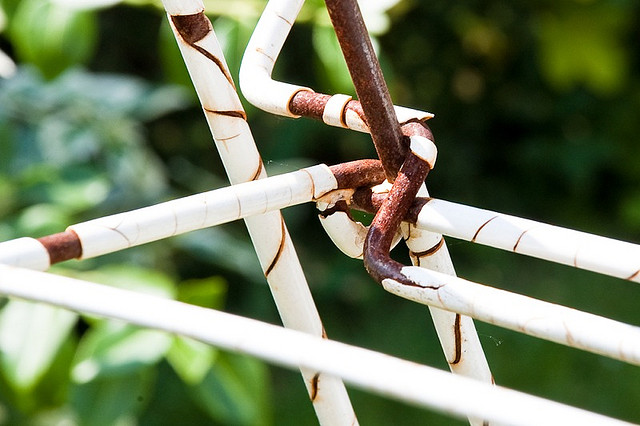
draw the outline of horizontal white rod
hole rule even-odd
[[[228,222],[242,218],[261,214],[288,206],[310,201],[335,188],[336,181],[328,167],[321,165],[273,177],[236,185],[132,211],[101,218],[68,227],[76,233],[82,242],[83,258],[89,258],[183,233]]]
[[[431,199],[422,209],[418,217],[417,226],[422,229],[473,242],[583,269],[640,283],[640,249],[639,245],[590,234],[491,211],[467,206],[437,199]]]
[[[70,226],[82,238],[83,258],[89,258],[187,232],[314,200],[324,193],[335,189],[335,182],[329,169],[322,164],[310,168],[270,178],[215,190]],[[438,199],[432,199],[421,209],[416,226],[421,229],[473,242],[640,283],[640,245],[617,240]],[[21,238],[0,243],[0,263],[40,270],[49,268],[48,254],[35,239]]]
[[[383,279],[383,287],[388,291],[401,297],[423,304],[470,316],[476,319],[533,336],[623,361],[635,365],[640,365],[640,327],[630,325],[606,318],[469,281],[423,268],[410,266],[402,268],[402,274],[412,281],[412,285],[404,284],[391,279]]]
[[[458,416],[472,416],[511,425],[560,425],[573,424],[601,426],[630,424],[519,392],[454,375],[436,369],[375,352],[249,319],[153,296],[41,272],[0,265],[0,294],[54,305],[82,313],[123,320],[132,324],[187,336],[227,350],[249,354],[268,361],[294,369],[303,367],[340,377],[358,387],[386,396]]]

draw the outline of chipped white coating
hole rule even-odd
[[[324,109],[322,117],[324,123],[336,127],[346,127],[346,122],[344,121],[344,111],[348,103],[352,100],[352,96],[341,94],[336,94],[329,99]]]
[[[640,245],[616,240],[491,211],[467,206],[433,198],[422,209],[418,216],[417,226],[422,229],[444,234],[449,236],[522,254],[640,283]]]
[[[190,337],[226,350],[248,354],[278,365],[294,369],[301,367],[305,371],[321,371],[326,373],[325,378],[340,377],[357,387],[383,396],[434,409],[449,415],[485,418],[493,422],[518,426],[546,425],[570,422],[584,426],[619,426],[627,423],[597,414],[501,387],[491,386],[475,380],[453,375],[437,369],[361,348],[286,329],[262,322],[155,296],[45,273],[0,265],[0,293],[12,297],[42,302],[83,313],[121,320],[132,324]]]
[[[346,255],[352,258],[363,259],[363,249],[365,240],[368,230],[362,223],[354,221],[344,212],[339,211],[325,217],[319,216],[321,224],[333,243]]]
[[[43,245],[37,239],[26,237],[20,238],[3,242],[0,242],[0,264],[10,265],[25,268],[42,271],[47,270],[50,266],[50,259],[49,254]]]
[[[410,137],[410,149],[412,153],[420,158],[429,164],[431,170],[434,168],[437,156],[437,148],[434,142],[427,138],[421,136],[415,135]]]
[[[542,301],[422,268],[409,266],[402,269],[402,273],[419,286],[413,286],[402,284],[391,279],[384,280],[382,284],[387,291],[413,301],[466,315],[482,321],[540,338],[616,359],[635,365],[640,365],[640,327],[634,326],[562,306]]]
[[[166,11],[171,15],[189,15],[199,13],[204,11],[204,3],[200,0],[163,0],[163,5]]]

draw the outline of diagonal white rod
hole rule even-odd
[[[563,264],[635,282],[640,282],[640,249],[639,245],[546,224],[526,219],[437,199],[431,199],[421,210],[418,216],[417,226],[422,229],[477,243]]]
[[[433,368],[375,352],[250,319],[154,296],[41,272],[0,265],[0,294],[23,299],[51,304],[82,313],[123,320],[133,324],[187,336],[230,351],[246,353],[271,362],[294,369],[300,367],[338,377],[366,390],[413,404],[431,408],[451,415],[483,418],[509,425],[559,425],[574,424],[599,426],[630,425],[628,423],[512,390],[453,375]]]
[[[243,93],[249,102],[261,109],[274,114],[295,118],[300,117],[291,112],[289,105],[291,100],[298,92],[303,91],[313,92],[312,88],[276,81],[271,78],[273,68],[282,48],[305,0],[270,0],[259,20],[245,51],[240,70],[240,84]],[[368,126],[359,115],[346,108],[347,103],[351,100],[351,96],[338,94],[333,96],[324,109],[323,120],[328,125],[347,128],[363,132],[369,132]],[[433,114],[408,108],[395,106],[396,113],[399,121],[403,122],[413,119],[425,120],[433,117]]]
[[[486,383],[493,384],[494,380],[488,364],[473,321],[471,317],[429,306],[429,310],[446,359],[450,368],[453,373],[473,378]],[[412,224],[404,223],[401,228],[414,266],[430,269],[454,276],[456,275],[455,269],[442,234],[435,233],[418,229]],[[470,417],[469,421],[472,426],[487,426],[488,424],[484,419]],[[429,196],[424,185],[419,195]]]
[[[266,172],[246,119],[246,115],[239,98],[215,33],[209,20],[205,15],[202,0],[164,0],[164,4],[173,31],[204,111],[212,134],[231,183],[236,184],[266,177]],[[325,332],[292,242],[280,212],[271,212],[245,219],[246,224],[258,257],[284,325],[290,328],[307,332],[317,336],[323,336]],[[358,423],[344,385],[338,378],[321,375],[316,371],[302,369],[302,373],[307,390],[321,425],[353,425]]]
[[[402,267],[402,274],[412,281],[414,285],[403,284],[391,279],[385,279],[382,284],[385,290],[404,298],[423,304],[458,313],[512,330],[636,365],[640,365],[640,327],[634,326],[573,309],[487,286],[437,272],[413,266]]]

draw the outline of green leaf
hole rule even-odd
[[[17,55],[23,61],[36,65],[47,78],[52,78],[71,66],[84,63],[91,57],[97,37],[97,26],[94,12],[76,10],[56,2],[44,0],[23,0],[17,7],[11,23],[9,34]]]
[[[90,281],[129,290],[171,299],[175,298],[176,292],[175,284],[171,278],[159,270],[149,269],[134,265],[120,264],[110,264],[91,271],[83,272],[82,277]]]
[[[132,426],[136,424],[135,418],[145,407],[150,397],[155,377],[155,370],[146,368],[125,375],[101,377],[90,382],[75,386],[72,391],[71,403],[79,418],[79,424],[83,426]]]
[[[167,360],[181,379],[186,383],[190,385],[195,385],[201,383],[206,376],[210,369],[218,351],[209,345],[203,343],[192,339],[181,337],[175,337],[172,345],[167,355]]]
[[[622,87],[627,77],[629,66],[628,52],[624,48],[624,37],[630,22],[623,10],[609,4],[595,3],[570,11],[563,11],[553,14],[544,15],[539,22],[539,45],[541,70],[549,82],[557,88],[565,90],[581,84],[586,86],[596,93],[607,94],[617,91]]]
[[[272,415],[268,398],[269,392],[267,368],[264,364],[257,360],[247,356],[220,352],[210,372],[200,384],[194,388],[196,401],[206,410],[213,419],[222,423],[232,425],[252,425],[259,426],[271,424]]]
[[[350,75],[339,44],[332,27],[330,26],[314,26],[313,31],[313,44],[314,50],[318,57],[323,71],[319,73],[319,78],[326,80],[325,84],[331,89],[330,93],[344,93],[349,94],[354,92],[354,90]]]
[[[226,281],[221,277],[214,276],[209,278],[188,280],[181,283],[178,288],[178,300],[187,303],[199,306],[215,309],[219,309],[223,307],[226,294],[227,286]]]
[[[67,339],[77,320],[77,314],[69,311],[42,304],[38,304],[17,300],[12,300],[0,311],[0,366],[9,385],[17,391],[28,391],[33,388],[51,366],[57,354]]]
[[[72,379],[77,383],[87,383],[97,378],[127,375],[154,365],[165,355],[171,344],[172,337],[166,333],[153,330],[143,329],[115,321],[103,320],[96,325],[83,336],[77,351],[76,363],[72,370]]]

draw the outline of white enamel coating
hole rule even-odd
[[[616,359],[635,365],[640,365],[640,327],[634,326],[562,306],[542,301],[422,268],[411,266],[402,268],[402,273],[418,285],[406,285],[387,278],[383,283],[383,287],[388,291],[399,296],[416,302],[467,315],[476,319],[526,334]]]
[[[602,426],[629,425],[624,422],[519,392],[447,373],[443,371],[383,354],[254,320],[158,297],[56,275],[0,265],[0,293],[8,296],[43,302],[79,312],[127,321],[132,324],[190,337],[227,350],[249,354],[279,365],[294,369],[301,367],[308,370],[325,372],[325,377],[340,377],[357,387],[389,397],[438,410],[446,414],[484,418],[503,424],[528,426],[578,424],[582,426]]]
[[[179,32],[168,16],[179,47],[201,103],[220,156],[232,184],[241,183],[266,177],[266,172],[247,122],[245,113],[231,77],[215,33],[212,28],[200,39],[190,44]],[[324,335],[324,329],[301,266],[280,211],[245,218],[246,225],[284,325],[288,327],[318,336]],[[319,372],[301,369],[305,385],[312,400],[315,411],[321,425],[340,425],[351,426],[358,423],[346,390],[340,379],[330,376],[317,376]],[[203,10],[202,2],[197,0],[185,0],[179,4],[181,14],[186,10],[199,11]],[[167,3],[169,16],[175,5],[172,1]],[[319,380],[323,385],[318,387]]]

